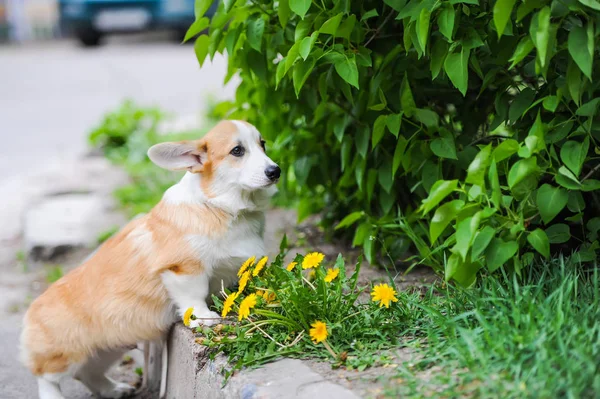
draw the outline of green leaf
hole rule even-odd
[[[406,4],[406,1],[408,0],[384,0],[384,3],[391,7],[393,9],[398,12],[402,10]]]
[[[486,172],[489,166],[491,161],[490,157],[491,151],[491,144],[489,144],[481,149],[470,164],[467,170],[467,176],[465,182],[472,184],[476,184],[483,187],[485,185],[484,181]]]
[[[502,196],[498,174],[497,169],[496,161],[492,160],[489,170],[488,175],[488,179],[490,183],[492,191],[491,200],[494,205],[497,209],[500,209],[501,205]]]
[[[466,218],[459,223],[456,228],[456,244],[453,249],[454,253],[458,252],[460,255],[463,261],[467,261],[467,254],[474,240],[480,221],[480,214],[478,211],[474,216]]]
[[[373,17],[379,16],[378,10],[374,8],[370,10],[363,14],[362,14],[361,18],[361,22],[369,19]]]
[[[493,12],[493,16],[494,24],[496,28],[499,39],[503,33],[507,23],[509,19],[516,0],[497,0],[494,5]]]
[[[207,10],[209,9],[213,2],[213,0],[195,0],[194,5],[195,19],[197,20],[203,17]]]
[[[206,29],[209,25],[209,19],[205,17],[204,17],[194,21],[194,22],[187,31],[183,40],[184,44],[186,42],[200,33]]]
[[[373,148],[380,142],[383,137],[385,133],[387,116],[385,115],[379,115],[375,122],[374,121],[372,136],[372,146]]]
[[[509,110],[509,120],[512,122],[516,122],[524,113],[529,107],[533,101],[536,95],[535,91],[528,88],[524,88],[515,98],[511,104]]]
[[[336,225],[334,229],[337,230],[342,228],[351,226],[352,225],[363,217],[364,217],[364,212],[360,211],[358,211],[350,214],[345,217]]]
[[[569,226],[565,224],[559,223],[560,224],[555,224],[549,227],[545,231],[546,235],[550,244],[559,244],[567,242],[571,237],[570,230]]]
[[[391,159],[388,157],[386,157],[383,162],[378,169],[378,181],[382,187],[386,192],[391,193],[393,184],[392,170]]]
[[[576,115],[581,116],[586,116],[591,117],[595,116],[598,108],[598,104],[600,103],[600,98],[596,98],[582,105],[577,109],[576,114]]]
[[[357,20],[356,15],[352,14],[347,18],[346,18],[338,28],[335,37],[338,37],[343,38],[349,40],[352,33]]]
[[[548,184],[543,184],[538,190],[536,200],[540,214],[544,223],[547,224],[558,215],[567,204],[569,195],[566,190],[552,186]]]
[[[595,10],[600,11],[600,2],[599,2],[596,0],[578,0],[580,3]]]
[[[248,22],[247,29],[247,38],[248,42],[252,48],[259,52],[261,52],[262,43],[262,39],[264,31],[265,25],[265,20],[261,18],[257,19],[253,19]]]
[[[538,60],[542,68],[545,66],[548,49],[548,45],[550,38],[550,21],[551,11],[550,7],[546,6],[540,10],[537,14],[537,18],[538,24],[537,29],[535,33],[535,38],[534,43],[537,49],[538,53]]]
[[[518,44],[513,55],[510,60],[512,62],[509,68],[511,69],[525,58],[533,49],[535,47],[533,42],[529,36],[525,36],[527,37],[522,38]]]
[[[442,33],[448,40],[452,40],[452,36],[454,28],[455,18],[455,11],[453,5],[447,4],[440,12],[438,15],[437,22],[439,29],[440,33]]]
[[[589,149],[589,139],[587,136],[582,143],[574,141],[568,141],[561,147],[560,154],[561,159],[566,166],[573,172],[576,177],[580,174],[581,170]]]
[[[290,9],[302,19],[304,19],[304,17],[310,8],[312,1],[310,0],[289,0],[289,3]],[[283,0],[281,1],[285,1],[287,0]]]
[[[401,113],[399,114],[392,114],[387,116],[386,123],[388,130],[397,138],[400,130],[402,114]]]
[[[278,19],[282,27],[285,28],[289,20],[290,14],[291,14],[291,10],[289,4],[289,0],[281,0],[279,3],[277,11],[278,15]]]
[[[298,42],[303,38],[308,35],[312,28],[313,22],[313,18],[307,18],[309,19],[305,19],[298,22],[295,29],[294,34],[295,45],[298,45]],[[337,54],[339,53],[335,53],[333,54]]]
[[[582,186],[581,190],[586,192],[600,190],[600,181],[598,180],[592,179],[588,179],[582,182]]]
[[[431,12],[428,8],[423,8],[420,13],[416,28],[417,28],[418,42],[422,49],[426,49],[427,42],[429,34],[429,29]]]
[[[339,76],[343,79],[348,83],[358,89],[359,88],[358,79],[358,71],[355,59],[353,55],[350,57],[346,57],[340,58],[334,63],[335,69]]]
[[[444,63],[444,69],[454,86],[465,96],[468,86],[468,63],[470,52],[463,48],[460,53],[456,53],[448,54]]]
[[[551,112],[555,112],[558,106],[559,102],[559,100],[557,96],[554,95],[548,96],[543,99],[543,108]]]
[[[402,161],[402,158],[408,142],[402,135],[398,139],[394,153],[392,167],[392,176],[394,177]]]
[[[570,32],[568,38],[568,49],[569,53],[581,71],[592,81],[592,67],[594,56],[594,49],[593,36],[589,39],[586,29],[583,27],[574,26]]]
[[[570,211],[574,213],[578,213],[583,211],[585,209],[586,205],[586,204],[582,195],[581,192],[577,191],[570,191],[567,206]]]
[[[496,230],[490,226],[485,226],[481,231],[477,232],[473,242],[472,249],[471,258],[474,262],[484,252],[494,237]]]
[[[362,222],[359,226],[355,232],[355,234],[353,239],[352,246],[355,247],[358,245],[362,245],[363,241],[364,243],[365,238],[369,236],[372,228],[371,224],[367,222]]]
[[[194,46],[194,50],[199,64],[201,68],[208,53],[208,47],[210,43],[209,35],[200,35],[196,40]]]
[[[424,215],[428,213],[432,209],[439,204],[442,200],[456,189],[458,185],[458,180],[438,180],[432,187],[427,198],[422,201],[421,209],[422,209]]]
[[[508,175],[508,183],[511,190],[519,183],[528,177],[539,172],[539,168],[537,164],[537,160],[534,156],[533,158],[524,159],[517,161],[511,168]]]
[[[580,104],[582,89],[583,82],[581,76],[581,72],[580,70],[573,61],[569,61],[567,72],[567,86],[570,94],[574,102],[578,105]]]
[[[496,147],[492,153],[493,159],[498,163],[516,153],[519,149],[519,144],[516,140],[512,139],[507,139],[501,143]]]
[[[296,42],[289,50],[286,56],[285,57],[285,63],[284,76],[288,72],[290,68],[294,65],[297,60],[299,56],[299,48],[301,43],[300,42]]]
[[[415,109],[414,112],[415,119],[422,123],[429,128],[434,128],[438,126],[439,122],[439,115],[435,112],[429,109]]]
[[[435,41],[435,42],[431,50],[430,56],[431,60],[430,67],[432,75],[432,80],[434,80],[439,74],[446,58],[447,53],[448,49],[448,45],[443,39],[439,39]]]
[[[518,249],[518,243],[515,241],[510,241],[506,242],[498,238],[493,238],[485,251],[485,256],[488,272],[494,272],[515,255]]]
[[[443,158],[453,159],[457,159],[456,148],[453,135],[447,130],[443,130],[441,133],[441,137],[435,139],[431,142],[430,147],[431,151],[437,156]]]
[[[445,280],[448,281],[452,279],[465,288],[471,287],[475,282],[477,273],[482,266],[481,266],[480,262],[463,262],[458,254],[452,254],[448,259],[445,265]]]
[[[226,14],[227,13],[231,10],[233,6],[236,2],[236,0],[224,0],[223,2],[224,6],[224,10]]]
[[[365,158],[368,150],[369,144],[369,139],[370,135],[369,134],[370,132],[368,128],[357,129],[357,134],[355,142],[359,155],[363,158]]]
[[[550,252],[549,241],[548,237],[544,231],[538,228],[528,234],[527,240],[532,246],[535,249],[542,255],[546,258],[550,257]]]
[[[340,24],[343,14],[344,13],[340,13],[329,19],[320,27],[319,32],[325,34],[335,35]]]
[[[301,42],[299,48],[299,53],[301,57],[305,60],[306,60],[309,55],[312,48],[318,37],[318,32],[313,32],[310,37],[305,37]]]
[[[402,109],[407,116],[410,117],[414,114],[414,110],[416,109],[416,105],[413,97],[409,82],[406,74],[405,73],[403,80],[400,91],[401,96],[400,101]]]
[[[559,174],[555,176],[557,183],[566,188],[573,190],[578,190],[582,189],[581,184],[576,176],[569,169],[562,165],[558,170]]]
[[[296,95],[298,97],[301,89],[304,84],[310,75],[316,63],[316,59],[312,56],[305,61],[297,63],[294,67],[293,74],[293,82]]]
[[[430,233],[430,241],[433,245],[452,220],[457,216],[458,212],[462,209],[465,204],[465,202],[461,200],[454,200],[444,204],[437,208],[432,219],[431,219],[429,231]]]

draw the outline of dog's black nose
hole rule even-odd
[[[265,170],[265,174],[271,181],[275,181],[276,180],[280,177],[281,171],[280,167],[276,165],[270,165],[272,166],[268,166]]]

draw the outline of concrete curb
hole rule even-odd
[[[267,364],[258,369],[244,370],[231,377],[227,384],[222,388],[224,378],[220,371],[227,363],[226,358],[220,354],[215,360],[210,360],[206,348],[195,343],[195,334],[179,322],[172,329],[168,340],[169,360],[167,383],[167,399],[291,399],[312,399],[316,397],[327,397],[327,399],[360,399],[355,393],[339,385],[325,379],[300,360],[294,359],[284,359]]]

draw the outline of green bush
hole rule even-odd
[[[163,193],[181,177],[182,173],[176,173],[159,168],[152,164],[146,155],[148,148],[155,144],[165,141],[173,141],[199,138],[203,133],[199,131],[181,132],[160,132],[160,125],[167,120],[167,115],[158,109],[141,107],[128,99],[115,111],[107,113],[99,124],[88,136],[88,141],[92,147],[100,149],[106,157],[112,162],[123,167],[130,177],[131,183],[117,189],[115,195],[120,204],[128,213],[132,217],[138,214],[147,212],[161,200]],[[98,238],[108,238],[112,232],[106,232],[109,236]]]
[[[596,61],[600,19],[600,3],[596,0],[496,0],[394,0],[374,1],[325,0],[225,0],[210,22],[202,16],[210,0],[196,2],[198,18],[188,31],[188,39],[209,27],[208,33],[196,38],[194,49],[200,64],[217,52],[228,53],[228,79],[238,72],[242,79],[234,102],[222,103],[216,109],[220,117],[247,118],[267,137],[285,172],[281,186],[283,198],[296,199],[300,217],[322,210],[326,222],[353,233],[353,244],[362,246],[369,261],[374,262],[382,246],[398,257],[411,242],[419,252],[412,260],[445,271],[447,277],[469,286],[484,265],[490,273],[503,266],[518,273],[538,256],[549,257],[550,253],[578,248],[580,262],[595,260],[598,247],[600,123],[598,118],[600,63]]]

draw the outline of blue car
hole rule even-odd
[[[174,30],[181,39],[188,28],[194,21],[194,0],[58,0],[61,31],[75,35],[84,46],[96,46],[100,44],[103,36],[113,33],[141,32],[162,29]],[[219,1],[215,1],[205,15],[211,17],[216,10]]]

